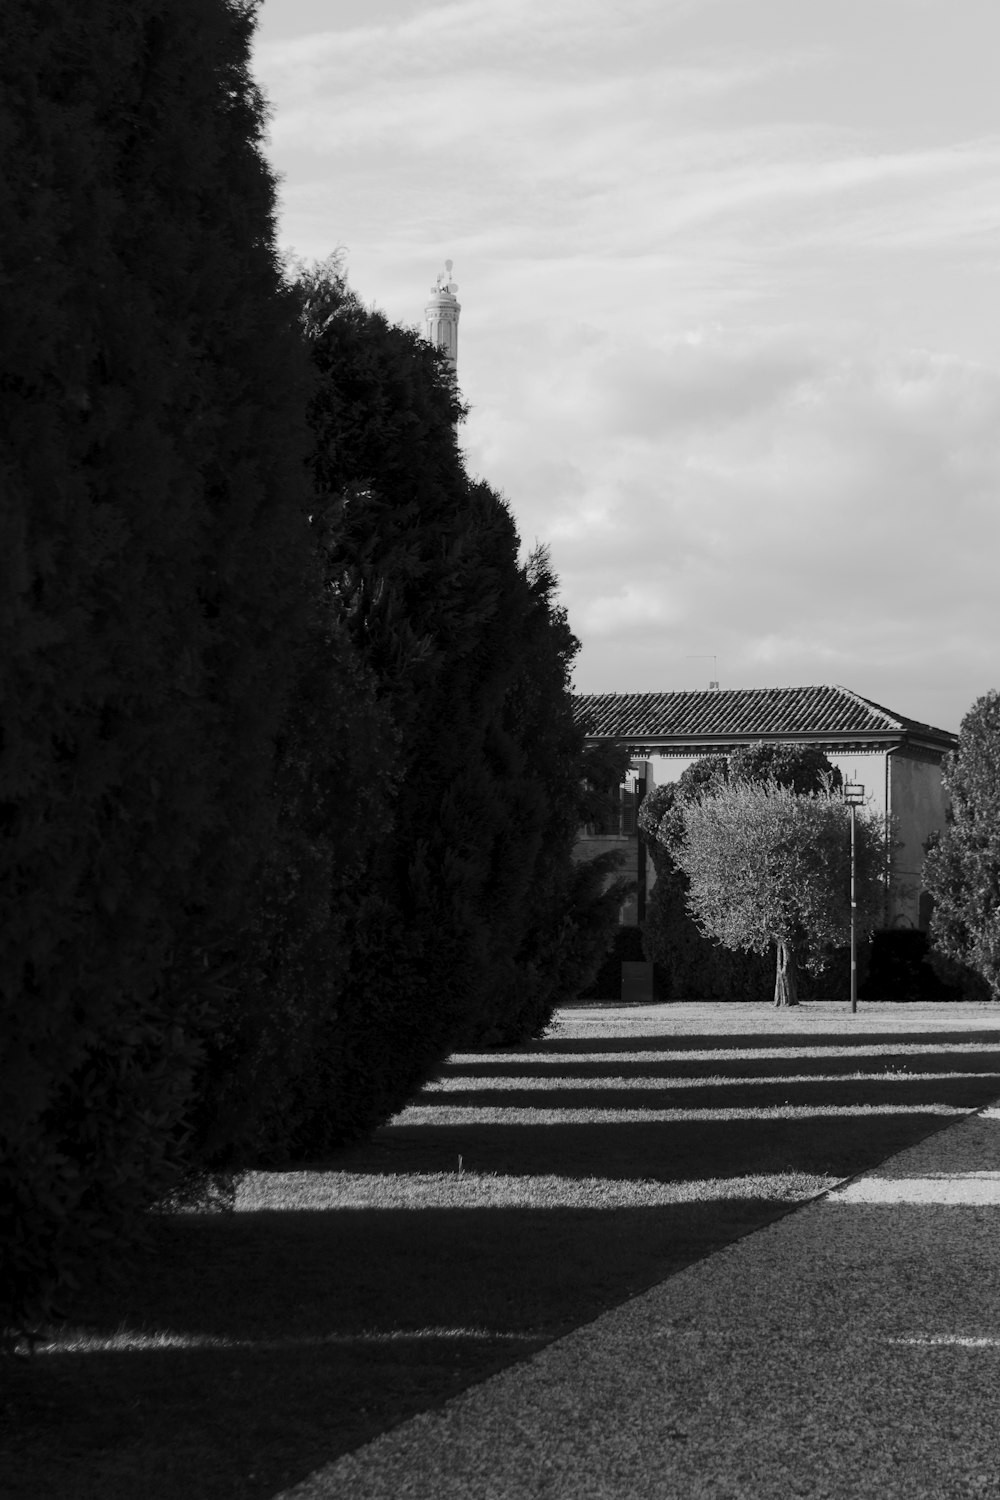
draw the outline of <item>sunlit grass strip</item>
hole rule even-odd
[[[445,1066],[450,1069],[473,1065],[516,1065],[543,1069],[556,1066],[590,1063],[625,1067],[637,1063],[664,1062],[678,1063],[685,1062],[789,1059],[912,1055],[949,1053],[1000,1053],[1000,1032],[996,1043],[956,1043],[946,1042],[837,1046],[801,1046],[697,1049],[651,1049],[615,1052],[604,1051],[588,1052],[521,1051],[453,1054]]]
[[[995,1348],[1000,1346],[1000,1337],[963,1335],[949,1333],[906,1336],[889,1336],[884,1339],[887,1344],[900,1346],[923,1347]]]
[[[817,1107],[792,1105],[769,1108],[670,1109],[580,1108],[530,1108],[495,1106],[477,1107],[436,1103],[432,1105],[410,1105],[389,1123],[396,1126],[527,1125],[635,1124],[756,1120],[809,1120],[839,1117],[905,1115],[963,1116],[973,1112],[972,1107],[946,1105],[941,1103],[892,1105],[886,1104]]]
[[[421,1096],[454,1092],[539,1090],[552,1091],[605,1090],[632,1091],[721,1087],[734,1088],[757,1086],[777,1088],[796,1085],[828,1084],[845,1085],[856,1082],[899,1083],[996,1079],[1000,1090],[1000,1071],[978,1072],[925,1072],[919,1069],[898,1068],[872,1072],[859,1071],[841,1074],[785,1074],[749,1077],[734,1074],[689,1077],[663,1074],[636,1077],[625,1075],[538,1078],[532,1075],[501,1075],[494,1077],[451,1075],[425,1085]]]
[[[862,1177],[838,1189],[828,1201],[835,1205],[872,1204],[911,1204],[941,1206],[1000,1206],[1000,1172],[983,1171],[932,1174],[920,1177],[881,1177],[876,1175]]]
[[[237,1189],[236,1212],[276,1210],[314,1210],[531,1208],[536,1209],[579,1208],[599,1210],[657,1207],[671,1204],[739,1199],[797,1202],[816,1196],[840,1181],[837,1177],[788,1172],[674,1182],[597,1178],[570,1178],[553,1175],[519,1176],[458,1171],[414,1174],[404,1176],[326,1172],[256,1172],[248,1174]]]
[[[47,1341],[33,1343],[34,1354],[100,1354],[212,1349],[268,1351],[280,1351],[295,1348],[336,1346],[345,1348],[388,1343],[423,1343],[429,1340],[476,1340],[533,1343],[533,1336],[478,1328],[450,1327],[422,1327],[413,1329],[371,1330],[353,1334],[297,1335],[276,1339],[247,1339],[160,1330],[148,1331],[123,1327],[110,1335],[81,1328],[64,1329]]]

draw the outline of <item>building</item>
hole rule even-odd
[[[676,781],[693,761],[710,754],[723,754],[758,742],[800,742],[822,750],[847,781],[863,783],[870,807],[892,815],[895,841],[885,925],[927,929],[931,904],[920,875],[928,838],[945,825],[946,797],[942,784],[942,762],[957,745],[957,735],[910,719],[838,685],[816,687],[720,690],[578,696],[575,709],[591,740],[626,741],[632,752],[632,772],[620,795],[618,824],[583,834],[578,847],[580,855],[618,844],[626,855],[625,872],[638,883],[637,895],[623,911],[624,924],[641,922],[652,875],[638,841],[635,820],[640,798],[656,786]]]

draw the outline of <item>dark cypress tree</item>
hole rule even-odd
[[[516,531],[505,504],[486,487],[469,484],[454,431],[462,412],[452,375],[442,357],[415,333],[394,326],[350,293],[335,263],[302,272],[299,286],[317,380],[310,407],[315,488],[314,526],[323,551],[329,591],[377,683],[379,701],[390,713],[398,747],[391,833],[371,851],[349,915],[350,965],[323,1041],[314,1051],[316,1108],[298,1132],[298,1152],[319,1152],[379,1123],[423,1082],[479,1009],[490,943],[483,912],[504,816],[491,775],[487,741],[508,672],[508,643],[519,609]]]
[[[587,938],[573,942],[574,919],[594,911],[571,866],[571,847],[579,819],[580,737],[573,725],[566,681],[576,644],[554,602],[554,580],[543,557],[519,566],[517,532],[503,498],[466,475],[454,431],[463,412],[448,363],[422,339],[360,304],[334,262],[301,273],[300,287],[318,383],[311,405],[317,532],[325,552],[328,584],[393,720],[399,747],[391,834],[371,853],[350,914],[351,963],[322,1047],[316,1047],[315,1097],[321,1101],[298,1135],[298,1152],[315,1154],[377,1125],[411,1096],[458,1041],[528,1034],[542,1026],[585,956]]]
[[[4,225],[0,383],[0,635],[4,643],[0,697],[0,1025],[0,1188],[4,1204],[0,1292],[6,1321],[39,1319],[107,1237],[126,1230],[192,1166],[188,1131],[207,1047],[229,1005],[235,934],[250,921],[259,868],[274,825],[274,749],[301,634],[307,547],[301,410],[304,376],[295,304],[284,289],[272,242],[274,183],[260,150],[265,113],[247,67],[254,8],[237,0],[98,0],[76,7],[52,0],[26,0],[0,8],[0,209]]]
[[[575,998],[592,981],[618,923],[619,908],[628,888],[615,874],[621,858],[616,854],[578,863],[573,856],[580,828],[587,820],[590,799],[604,794],[609,777],[617,787],[629,758],[627,748],[617,745],[610,754],[586,747],[584,731],[574,716],[570,674],[579,645],[557,600],[557,581],[544,546],[533,551],[523,571],[524,609],[518,634],[509,641],[508,656],[513,668],[493,736],[502,749],[503,791],[510,813],[500,868],[503,883],[490,893],[492,944],[486,1000],[466,1039],[477,1044],[518,1044],[543,1033],[558,1005]]]

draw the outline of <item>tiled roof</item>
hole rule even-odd
[[[957,741],[955,735],[892,712],[840,686],[743,689],[627,694],[579,695],[575,700],[576,718],[586,717],[588,733],[598,737],[617,738],[639,742],[656,740],[746,739],[789,736],[875,737],[912,736],[950,747]]]

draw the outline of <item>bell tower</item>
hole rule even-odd
[[[440,272],[431,290],[431,296],[425,307],[426,338],[445,353],[453,369],[457,370],[458,324],[461,308],[454,294],[459,289],[451,277],[453,262],[447,259],[444,271]]]

